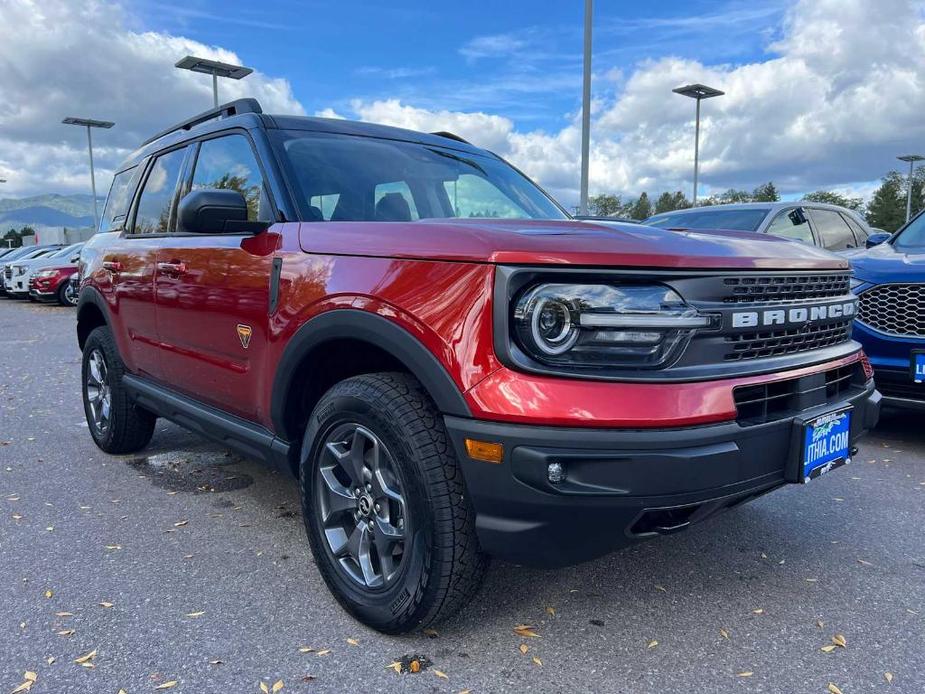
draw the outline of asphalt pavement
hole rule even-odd
[[[96,450],[86,429],[79,394],[80,365],[73,310],[0,299],[0,694],[32,681],[31,693],[243,693],[274,689],[286,692],[739,692],[925,692],[925,428],[922,414],[887,413],[854,462],[804,487],[790,486],[675,536],[655,540],[580,566],[552,572],[495,562],[484,587],[463,614],[427,633],[394,638],[373,632],[346,615],[328,593],[308,552],[294,481],[161,421],[151,447],[136,456],[113,457]],[[418,673],[400,674],[389,666],[407,655],[424,665]],[[517,625],[530,625],[535,636],[515,634]]]

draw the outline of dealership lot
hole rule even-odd
[[[79,362],[72,310],[3,301],[0,308],[0,692],[16,689],[27,670],[37,675],[31,692],[142,692],[175,681],[174,692],[259,692],[260,683],[284,682],[284,691],[489,691],[666,692],[712,691],[825,692],[830,682],[844,692],[925,690],[925,436],[919,414],[886,413],[881,427],[864,442],[855,463],[803,488],[792,486],[681,534],[652,542],[583,565],[557,571],[538,571],[495,562],[473,605],[434,633],[397,638],[368,631],[341,611],[322,582],[309,555],[294,482],[161,421],[151,447],[139,455],[115,459],[99,452],[86,431],[79,395]],[[432,664],[418,673],[399,675],[387,666],[405,656],[424,655]],[[515,635],[517,625],[531,625],[537,637]],[[844,635],[845,647],[820,650]],[[85,666],[72,661],[94,651]]]

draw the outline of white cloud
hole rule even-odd
[[[92,0],[78,3],[62,0],[5,0],[0,6],[0,176],[9,180],[2,188],[3,195],[42,192],[86,192],[90,191],[85,132],[60,123],[65,115],[116,121],[114,129],[94,132],[98,193],[105,194],[112,171],[139,142],[168,125],[212,106],[211,81],[207,76],[176,69],[173,64],[184,55],[193,54],[234,63],[243,62],[235,53],[184,38],[151,32],[136,32],[127,28],[130,21],[117,6]],[[220,80],[220,97],[223,102],[245,96],[256,96],[269,111],[303,113],[286,80],[255,73],[241,81]]]
[[[701,180],[707,189],[748,188],[771,179],[785,192],[804,192],[826,187],[870,190],[854,182],[875,180],[895,164],[894,154],[925,141],[925,24],[919,3],[909,0],[800,0],[789,10],[780,31],[767,33],[782,37],[768,46],[768,57],[762,61],[736,65],[709,65],[674,57],[642,62],[631,71],[613,72],[613,66],[600,62],[594,68],[606,81],[622,77],[621,90],[608,101],[595,103],[592,133],[591,190],[632,193],[691,188],[694,102],[671,93],[672,88],[690,82],[703,82],[727,91],[725,96],[703,103],[701,139]],[[355,114],[362,118],[386,118],[390,124],[473,133],[466,137],[507,157],[570,205],[577,199],[579,131],[574,113],[558,132],[520,131],[505,119],[493,122],[488,114],[426,110],[391,101],[354,102]],[[475,52],[471,41],[464,48],[471,56],[523,49],[516,35],[482,37]]]

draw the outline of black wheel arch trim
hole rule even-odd
[[[300,364],[311,351],[329,341],[341,339],[359,340],[384,350],[404,365],[413,376],[418,379],[443,414],[465,417],[472,417],[469,407],[454,380],[434,355],[408,331],[382,316],[358,309],[334,309],[310,319],[291,338],[278,365],[274,378],[270,413],[275,432],[289,442],[298,438],[299,432],[287,431],[285,415],[293,379]]]
[[[80,328],[81,317],[88,305],[93,305],[101,314],[107,326],[111,328],[109,309],[105,299],[97,289],[91,286],[86,286],[80,289],[76,306],[76,316],[78,343],[82,351],[84,339],[81,337]]]

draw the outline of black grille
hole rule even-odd
[[[889,284],[873,287],[859,295],[858,320],[878,331],[896,336],[925,337],[925,284]]]
[[[925,384],[914,383],[910,372],[900,372],[889,370],[876,370],[875,377],[877,388],[884,396],[920,401],[925,401]]]
[[[826,371],[823,379],[816,375],[794,378],[756,385],[736,387],[733,393],[737,411],[737,422],[747,425],[760,424],[792,416],[809,407],[827,404],[835,404],[862,390],[867,380],[859,361],[851,364]]]
[[[752,303],[801,301],[842,296],[849,292],[850,284],[850,275],[846,273],[831,274],[781,275],[760,275],[736,277],[728,277],[724,279],[725,291],[723,303]]]
[[[851,318],[820,326],[807,325],[798,328],[760,331],[725,336],[727,350],[723,358],[727,361],[740,361],[786,355],[812,350],[839,344],[850,339]]]

